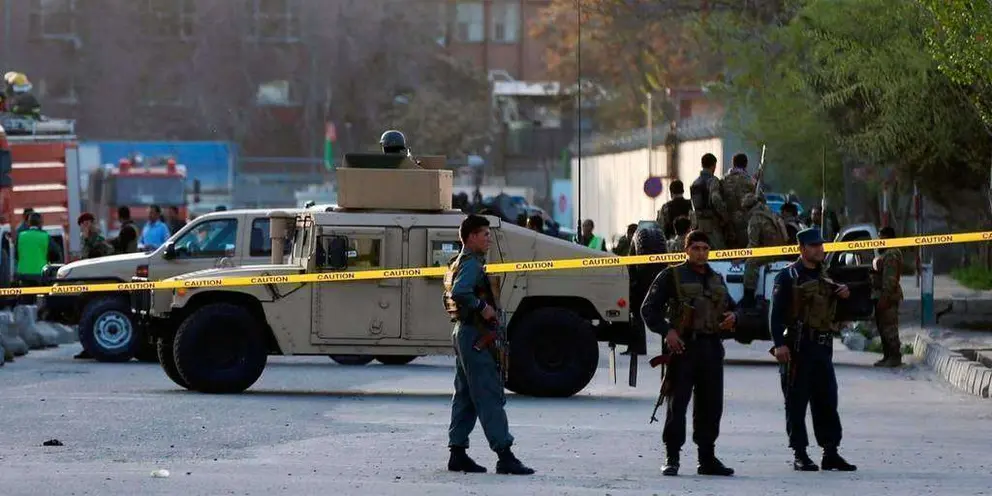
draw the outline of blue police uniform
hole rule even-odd
[[[780,379],[785,401],[786,427],[790,447],[795,451],[794,470],[813,471],[820,469],[807,456],[808,437],[805,422],[807,405],[810,408],[816,441],[825,450],[821,465],[824,470],[854,471],[856,467],[846,462],[837,452],[842,436],[842,427],[837,408],[838,401],[837,384],[832,358],[833,335],[832,328],[836,307],[836,284],[829,280],[820,264],[812,268],[807,267],[801,258],[776,275],[770,313],[770,330],[775,347],[787,346],[790,353],[790,361],[780,365]],[[818,229],[811,228],[798,232],[797,239],[800,246],[822,245],[824,241]]]

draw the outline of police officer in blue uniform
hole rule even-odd
[[[452,339],[456,355],[456,370],[449,436],[450,457],[447,468],[451,471],[479,473],[487,471],[471,459],[466,452],[469,445],[469,436],[479,419],[490,447],[499,456],[495,471],[500,474],[530,475],[535,471],[525,465],[510,452],[514,439],[509,432],[503,383],[491,342],[485,339],[491,330],[487,329],[497,318],[497,309],[488,277],[484,270],[485,260],[491,241],[489,222],[484,216],[470,215],[460,224],[459,235],[464,248],[450,266],[445,278],[444,304],[454,323]]]
[[[805,419],[808,404],[810,408],[817,444],[823,448],[822,470],[854,471],[857,467],[849,463],[837,453],[842,436],[842,427],[837,408],[838,402],[837,382],[832,361],[833,327],[837,298],[846,299],[851,294],[845,285],[835,283],[827,277],[822,263],[824,259],[823,239],[819,229],[809,227],[796,234],[800,252],[800,258],[776,276],[771,306],[770,328],[774,344],[772,351],[780,365],[781,386],[785,397],[786,427],[790,446],[794,452],[793,469],[799,471],[818,471],[819,467],[807,455],[808,438]]]

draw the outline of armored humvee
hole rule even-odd
[[[271,249],[268,234],[270,209],[245,209],[210,213],[199,217],[171,236],[161,247],[147,252],[116,255],[78,261],[48,268],[55,273],[51,282],[54,286],[92,283],[112,283],[129,282],[133,276],[161,279],[205,269],[271,263]],[[40,313],[44,319],[77,326],[81,344],[98,361],[112,362],[127,361],[134,357],[144,361],[157,361],[155,348],[135,325],[131,316],[130,298],[127,293],[98,292],[48,295],[39,298]],[[334,205],[311,206],[311,210],[327,210]]]
[[[308,273],[326,273],[339,280],[347,271],[442,267],[461,250],[457,229],[465,214],[459,211],[357,210],[338,207],[329,212],[271,213],[272,264],[203,270],[170,279],[192,281],[189,288],[132,292],[134,309],[157,340],[159,359],[167,375],[183,388],[212,393],[242,392],[261,376],[269,355],[323,355],[346,354],[387,356],[452,355],[451,324],[442,304],[442,276],[306,283],[274,283],[237,287],[195,287],[193,280],[239,277],[285,276]],[[627,268],[623,267],[594,267],[577,270],[529,271],[493,274],[494,291],[507,316],[511,363],[507,388],[521,394],[558,397],[573,396],[590,382],[598,367],[600,341],[630,345]],[[488,258],[489,263],[604,257],[611,255],[489,217],[494,240]],[[282,239],[293,239],[289,256],[284,263]]]

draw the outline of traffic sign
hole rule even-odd
[[[661,194],[663,190],[663,186],[662,182],[661,177],[657,176],[649,176],[647,180],[644,183],[643,190],[646,195],[651,198],[656,198]]]

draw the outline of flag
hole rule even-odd
[[[328,171],[333,170],[334,166],[334,160],[333,143],[337,140],[336,129],[333,122],[327,122],[325,128],[324,166]]]

